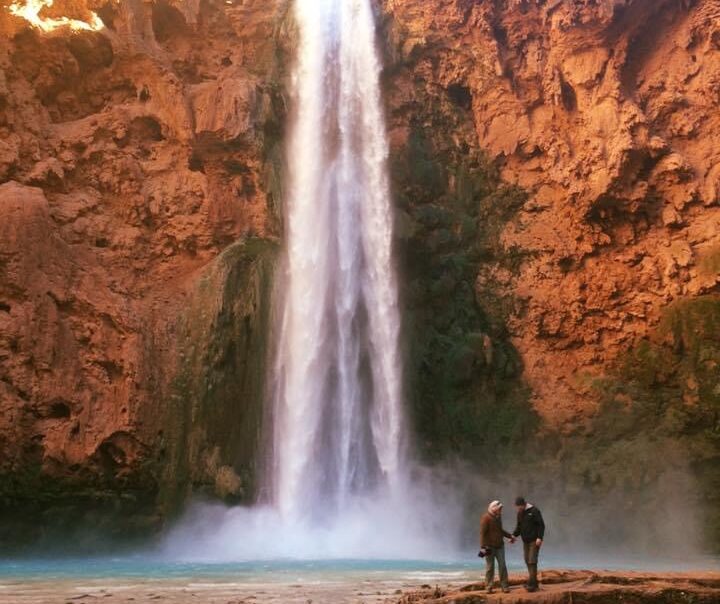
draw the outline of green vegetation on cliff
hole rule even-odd
[[[708,295],[700,297],[680,299],[667,307],[657,328],[622,358],[614,374],[598,383],[596,388],[603,404],[594,425],[595,451],[602,451],[603,456],[622,457],[623,464],[613,464],[613,474],[609,477],[616,482],[624,476],[624,488],[631,490],[638,484],[648,484],[658,479],[670,467],[687,470],[698,479],[699,492],[683,493],[689,504],[698,498],[705,503],[707,523],[703,530],[710,543],[720,543],[720,295]],[[609,478],[589,475],[590,482],[599,484]],[[625,472],[618,472],[614,469],[623,467]]]
[[[459,107],[436,107],[429,113],[435,121],[430,128],[413,123],[406,147],[393,157],[391,172],[400,210],[399,229],[402,239],[401,253],[405,328],[409,338],[409,369],[410,399],[421,452],[431,460],[452,453],[471,458],[497,459],[509,453],[538,423],[528,401],[528,392],[521,379],[522,363],[509,338],[505,325],[508,301],[492,292],[477,292],[475,282],[479,264],[488,258],[507,258],[499,240],[499,231],[526,199],[522,191],[501,185],[495,169],[472,147],[458,147],[451,138],[453,119],[461,119]]]
[[[202,276],[178,327],[179,365],[170,397],[169,429],[162,437],[161,449],[166,451],[163,485],[165,503],[170,507],[182,501],[191,488],[232,501],[250,501],[255,494],[264,412],[263,408],[271,301],[272,277],[277,249],[274,243],[259,239],[248,239],[237,242],[224,251]]]

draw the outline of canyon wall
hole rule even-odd
[[[414,356],[415,408],[421,448],[431,460],[452,450],[531,492],[553,493],[553,505],[567,511],[594,500],[617,506],[639,522],[679,494],[702,520],[704,536],[717,543],[720,532],[720,451],[718,447],[720,399],[720,156],[720,4],[716,1],[461,1],[388,0],[384,3],[388,62],[387,85],[396,190],[405,236],[403,253]]]
[[[553,481],[559,505],[573,506],[589,496],[620,501],[625,513],[642,515],[661,484],[707,511],[709,541],[720,544],[720,372],[720,4],[715,0],[436,0],[383,0],[378,7],[386,66],[383,78],[386,94],[408,361],[407,373],[418,453],[429,462],[459,457],[490,473],[508,472],[528,491]],[[26,517],[31,527],[39,515],[98,523],[111,512],[133,518],[138,534],[159,525],[191,489],[237,502],[256,497],[272,274],[282,229],[283,138],[294,33],[287,0],[59,0],[40,17],[68,16],[89,23],[95,10],[106,26],[100,31],[40,30],[10,13],[0,1],[0,497],[5,517]]]
[[[250,501],[256,494],[256,451],[263,420],[262,396],[272,277],[280,216],[285,54],[277,44],[287,8],[284,2],[206,3],[188,2],[58,2],[38,16],[45,21],[63,15],[89,24],[94,9],[107,26],[99,32],[63,27],[45,33],[0,7],[0,343],[0,502],[3,519],[3,543],[52,535],[52,526],[93,525],[124,536],[157,528],[192,489],[233,501]]]

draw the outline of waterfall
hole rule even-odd
[[[320,559],[435,559],[456,554],[460,510],[438,476],[415,465],[410,472],[404,451],[406,436],[403,413],[402,366],[399,348],[400,316],[392,253],[393,225],[387,168],[388,149],[379,80],[381,67],[376,44],[371,0],[295,0],[295,13],[301,39],[293,77],[293,111],[289,138],[285,229],[286,254],[276,278],[274,348],[268,401],[272,416],[272,459],[266,477],[272,497],[251,508],[196,503],[162,544],[164,554],[175,559],[224,561],[287,558]]]
[[[289,144],[286,219],[287,250],[279,305],[281,318],[273,376],[274,440],[273,489],[276,502],[283,515],[300,518],[314,513],[323,517],[352,497],[384,488],[396,488],[402,476],[403,411],[399,339],[400,321],[392,253],[392,214],[387,169],[388,150],[379,80],[381,66],[375,42],[375,24],[370,0],[295,0],[295,13],[301,38],[293,80],[295,102]]]

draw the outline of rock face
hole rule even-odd
[[[393,145],[393,173],[405,238],[403,249],[410,331],[414,336],[415,410],[421,446],[432,457],[450,449],[494,467],[515,456],[534,468],[520,480],[518,488],[546,492],[550,475],[573,487],[557,494],[560,501],[578,501],[580,491],[602,498],[613,492],[634,492],[621,503],[632,508],[652,489],[635,489],[630,485],[655,484],[666,467],[700,477],[700,497],[706,510],[719,509],[720,452],[718,448],[720,284],[719,174],[720,4],[713,0],[603,0],[588,2],[511,0],[506,2],[385,0],[389,118]],[[715,535],[720,534],[717,514],[712,513]]]
[[[716,0],[505,0],[383,0],[377,4],[387,68],[384,72],[408,344],[408,378],[419,450],[429,460],[456,454],[517,476],[517,487],[548,493],[549,475],[561,486],[551,493],[568,507],[612,493],[641,519],[649,503],[669,493],[700,504],[713,524],[704,532],[720,543],[719,407],[720,317],[720,6]],[[271,276],[281,227],[283,140],[288,72],[295,34],[287,0],[56,0],[38,18],[68,17],[91,24],[94,10],[106,27],[99,31],[38,30],[0,5],[0,495],[5,517],[51,511],[62,520],[84,508],[87,522],[108,508],[138,520],[140,531],[194,489],[237,502],[255,496]]]
[[[542,586],[539,592],[529,593],[522,587],[523,577],[510,575],[510,594],[506,595],[499,593],[488,595],[483,584],[471,584],[456,588],[443,589],[427,587],[423,590],[404,594],[396,604],[412,604],[425,602],[435,604],[482,604],[496,602],[527,604],[534,602],[546,604],[562,604],[569,602],[608,604],[624,602],[680,604],[689,600],[705,604],[715,602],[720,595],[720,577],[717,573],[667,574],[649,574],[633,572],[600,572],[551,570],[542,572]]]
[[[720,86],[720,6],[714,1],[671,1],[531,2],[520,0],[502,3],[447,1],[437,6],[411,0],[387,0],[401,60],[411,62],[417,80],[467,110],[478,146],[498,165],[502,179],[523,189],[528,198],[501,234],[502,248],[522,253],[521,266],[510,275],[494,262],[481,266],[477,289],[496,288],[513,297],[518,307],[508,319],[510,334],[524,360],[524,375],[533,389],[533,403],[544,419],[555,424],[574,421],[594,403],[583,383],[604,374],[608,364],[657,325],[665,308],[674,300],[716,294],[720,291],[717,258],[720,253],[720,155],[714,141],[720,131],[720,116],[717,111]]]
[[[231,500],[246,500],[254,496],[255,455],[262,417],[262,389],[271,276],[277,231],[281,150],[283,53],[276,36],[287,12],[283,2],[224,3],[160,2],[85,3],[56,1],[45,19],[63,15],[88,22],[89,10],[98,10],[107,27],[100,32],[74,31],[67,27],[44,33],[0,9],[0,269],[0,496],[7,531],[21,535],[28,527],[15,521],[25,517],[38,533],[37,511],[49,512],[60,523],[109,510],[135,517],[138,532],[155,523],[157,511],[170,512],[192,486]],[[117,532],[126,532],[129,523],[117,523]]]

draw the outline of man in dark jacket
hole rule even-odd
[[[516,498],[515,504],[518,510],[516,527],[513,533],[514,536],[521,536],[524,547],[524,559],[528,569],[529,578],[527,585],[527,590],[532,593],[538,590],[537,572],[539,552],[544,538],[545,526],[540,509],[529,503],[522,496]]]
[[[505,556],[504,537],[514,543],[515,539],[512,535],[503,529],[501,516],[503,504],[496,500],[490,503],[488,507],[488,512],[481,517],[480,526],[480,539],[481,551],[485,553],[486,567],[486,588],[488,593],[493,593],[495,559],[498,563],[498,572],[503,593],[509,593],[508,574]]]

